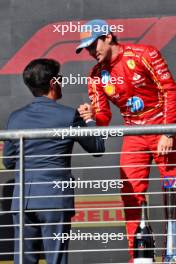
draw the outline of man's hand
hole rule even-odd
[[[159,140],[157,150],[158,151],[158,155],[166,155],[172,150],[173,146],[173,139],[172,137],[168,138],[167,136],[163,135],[162,135]]]
[[[86,103],[84,104],[79,106],[78,111],[80,115],[83,119],[85,121],[90,120],[88,119],[93,119],[93,113],[92,106],[90,104]]]

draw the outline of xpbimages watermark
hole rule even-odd
[[[117,76],[119,77],[112,76],[110,76],[106,70],[107,74],[103,76],[103,78],[96,76],[93,78],[92,78],[89,76],[81,76],[81,74],[73,75],[74,74],[69,74],[69,76],[63,76],[62,78],[62,82],[60,82],[60,77],[53,77],[54,81],[54,84],[57,84],[56,83],[60,85],[62,84],[62,88],[63,87],[67,85],[93,85],[93,84],[97,85],[101,85],[102,87],[106,87],[108,83],[108,85],[120,85],[124,84],[124,80],[123,76]]]
[[[99,241],[102,243],[106,244],[110,241],[122,241],[124,238],[124,234],[122,233],[109,233],[105,232],[101,234],[99,233],[86,233],[80,232],[80,230],[77,231],[77,233],[70,230],[70,233],[53,233],[54,237],[53,236],[53,240],[59,240],[63,243],[68,240],[72,240],[73,241],[77,240],[84,241],[82,240],[91,241]]]
[[[69,180],[65,181],[53,181],[54,187],[53,185],[53,189],[55,189],[57,188],[62,190],[63,191],[68,188],[73,189],[99,189],[105,192],[106,191],[107,191],[110,189],[122,189],[123,187],[123,181],[121,180],[104,180],[100,181],[100,180],[87,181],[83,181],[78,177],[77,181],[71,178]]]
[[[62,36],[66,34],[67,33],[71,33],[80,32],[78,33],[85,32],[93,32],[91,31],[98,32],[103,32],[107,35],[110,30],[113,33],[119,33],[124,32],[124,26],[121,24],[117,25],[113,24],[108,26],[109,25],[102,25],[96,24],[98,25],[93,25],[93,29],[92,26],[92,25],[81,24],[81,22],[80,21],[74,22],[71,21],[66,24],[53,24],[53,33],[58,33],[62,35]]]
[[[52,134],[53,137],[58,137],[62,139],[66,139],[65,138],[70,136],[71,137],[75,137],[75,136],[79,137],[96,136],[100,137],[100,135],[103,139],[107,139],[110,135],[110,137],[121,137],[124,135],[123,130],[124,129],[114,129],[112,128],[108,135],[108,131],[104,129],[101,130],[94,128],[94,130],[90,129],[87,127],[86,126],[86,130],[82,130],[82,127],[78,126],[79,127],[73,127],[71,126],[67,129],[53,129]]]

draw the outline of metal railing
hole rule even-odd
[[[83,136],[91,136],[98,132],[99,130],[99,134],[103,136],[105,132],[108,137],[113,137],[116,133],[116,137],[118,135],[120,130],[124,136],[135,135],[142,135],[165,134],[176,134],[176,125],[172,124],[168,125],[162,125],[140,126],[116,126],[106,127],[84,128],[79,129],[75,128],[69,129],[63,128],[43,129],[21,130],[0,130],[0,140],[9,140],[18,139],[20,142],[19,167],[20,183],[19,181],[20,189],[20,194],[18,198],[20,199],[20,208],[19,213],[20,217],[19,226],[19,253],[20,257],[19,260],[19,264],[24,264],[24,198],[25,200],[24,189],[25,183],[24,174],[25,170],[24,163],[25,152],[24,147],[24,141],[27,139],[35,139],[54,138],[52,137],[59,138],[63,138],[63,131],[64,133],[64,138],[71,138]],[[119,167],[120,166],[104,166],[112,168]],[[107,249],[110,251],[117,251],[117,249]],[[121,251],[128,249],[119,249]],[[103,153],[104,155],[109,154],[107,153]],[[74,155],[80,155],[78,154],[71,154]],[[120,209],[124,209],[121,206]],[[86,208],[82,209],[86,211]],[[106,251],[104,248],[102,251]],[[95,152],[91,154],[96,154]],[[174,164],[169,164],[172,166]],[[113,136],[112,135],[112,130],[113,132]],[[89,250],[85,251],[88,252]],[[155,208],[155,206],[152,207]],[[132,209],[132,207],[129,208]]]

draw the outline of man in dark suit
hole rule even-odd
[[[53,239],[53,234],[60,234],[61,237],[63,233],[69,234],[71,218],[74,214],[74,193],[73,189],[68,187],[63,190],[54,183],[59,182],[74,180],[70,170],[71,162],[71,157],[63,154],[71,154],[74,141],[78,141],[81,146],[88,152],[104,152],[104,145],[103,140],[99,137],[91,137],[81,138],[61,139],[56,138],[25,140],[25,209],[30,209],[30,212],[25,212],[25,225],[24,234],[25,238],[31,238],[30,240],[25,240],[25,251],[33,251],[33,254],[25,254],[25,263],[30,264],[38,264],[39,256],[36,252],[40,247],[40,240],[34,240],[33,238],[43,238],[44,251],[58,251],[54,253],[46,253],[47,264],[66,264],[68,260],[68,254],[60,251],[67,251],[68,247],[68,240],[63,243],[58,239]],[[60,68],[60,64],[56,61],[49,59],[36,59],[29,63],[24,70],[23,75],[24,82],[35,97],[34,101],[30,104],[12,113],[8,119],[7,129],[13,129],[60,128],[65,128],[81,126],[94,126],[94,122],[92,119],[91,111],[84,119],[81,119],[77,110],[57,103],[56,101],[62,97],[61,88],[61,81],[62,77],[59,73]],[[10,140],[5,142],[3,156],[19,156],[19,141]],[[4,158],[4,164],[7,169],[19,169],[19,159],[13,158]],[[14,198],[19,196],[19,185],[15,185],[11,210],[19,210],[19,200]],[[13,220],[15,225],[19,222],[19,213],[13,213]],[[19,238],[19,227],[15,226],[15,234],[15,238]],[[15,252],[19,252],[19,242],[15,239]],[[19,257],[16,253],[14,258],[15,264],[19,264]],[[39,211],[42,209],[62,209],[58,211]],[[19,183],[19,173],[16,173],[14,182]],[[57,223],[51,226],[50,223]],[[36,223],[40,225],[32,225]]]

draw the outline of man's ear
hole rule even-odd
[[[50,81],[50,90],[54,90],[56,81],[55,81],[53,77]]]
[[[53,96],[55,96],[55,88],[56,84],[55,86],[55,81],[56,80],[52,79],[50,81],[49,93]]]

